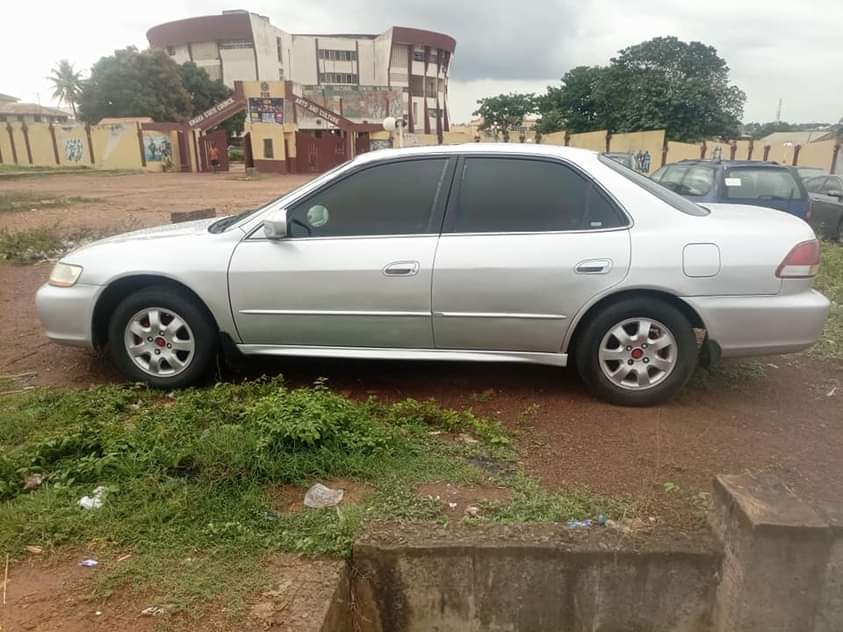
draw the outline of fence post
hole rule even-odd
[[[754,147],[754,139],[750,139],[749,144],[747,160],[752,160],[752,158]]]
[[[836,169],[839,152],[841,145],[840,143],[836,143],[833,149],[833,153],[830,171],[832,174],[836,173]]]
[[[700,159],[704,160],[706,155],[707,149],[707,145],[705,141],[705,140],[701,142],[700,149]]]
[[[796,144],[794,147],[794,151],[792,163],[793,166],[797,166],[798,162],[799,155],[802,147],[801,144]]]
[[[49,129],[51,137],[55,161],[57,166],[61,165],[60,164],[60,160],[57,142],[55,130],[52,120],[49,125]]]
[[[667,137],[665,137],[663,143],[661,158],[661,167],[665,166],[667,163],[669,148]]]
[[[34,165],[33,161],[27,123],[23,122],[21,128],[24,138],[25,146],[27,153],[27,157],[30,165]]]
[[[92,169],[95,165],[95,157],[92,139],[91,128],[89,124],[86,124],[85,127],[86,136],[88,143],[89,153]]]
[[[769,153],[771,148],[769,144],[764,146],[762,161],[767,161],[768,159]]]
[[[15,165],[19,164],[16,145],[15,146],[13,130],[11,123],[7,122],[6,128],[9,138],[12,151],[13,160]]]

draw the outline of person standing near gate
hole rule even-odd
[[[214,172],[216,172],[220,165],[220,151],[216,145],[217,144],[212,144],[208,152],[210,161]]]

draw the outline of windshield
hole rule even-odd
[[[665,188],[652,180],[634,171],[624,167],[613,160],[602,155],[597,157],[600,161],[642,188],[679,211],[689,215],[700,216],[704,216],[709,215],[710,211]]]
[[[804,197],[796,178],[788,169],[780,168],[768,168],[742,167],[729,169],[725,173],[726,197],[732,200],[787,200],[800,199]]]

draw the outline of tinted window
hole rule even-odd
[[[759,168],[747,167],[728,169],[725,175],[726,197],[730,199],[781,200],[802,199],[802,194],[795,177],[789,170],[781,168]]]
[[[674,166],[667,166],[659,181],[661,185],[670,190],[681,194],[681,182],[688,170],[687,166],[676,165]]]
[[[411,160],[377,165],[351,175],[308,198],[288,210],[289,228],[291,237],[310,237],[369,235],[394,235],[426,233],[437,227],[430,227],[432,212],[437,192],[445,171],[447,159]]]
[[[600,155],[599,159],[602,163],[659,199],[679,211],[689,215],[700,216],[708,215],[710,211],[703,207],[694,203],[679,195],[674,193],[646,177],[639,174],[633,171],[618,167],[615,162]]]
[[[712,168],[699,166],[689,168],[682,181],[680,194],[696,196],[700,196],[705,195],[710,192],[714,182],[714,171]]]
[[[664,174],[668,169],[669,167],[665,166],[660,168],[649,177],[656,182],[660,182],[660,181]]]
[[[829,177],[828,179],[822,188],[823,193],[835,192],[839,192],[843,189],[843,185],[840,178],[833,177]]]
[[[609,228],[625,225],[625,220],[615,207],[597,191],[589,180],[564,165],[548,161],[508,158],[466,158],[463,166],[459,194],[453,208],[454,217],[449,218],[447,230],[451,232],[533,232]]]
[[[807,180],[805,183],[806,190],[809,192],[819,192],[822,188],[823,185],[826,180],[826,177],[818,177]]]

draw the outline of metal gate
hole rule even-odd
[[[321,132],[320,136],[316,136],[317,131],[313,133],[303,132],[296,132],[296,164],[298,173],[322,173],[348,160],[347,138],[343,135]]]

